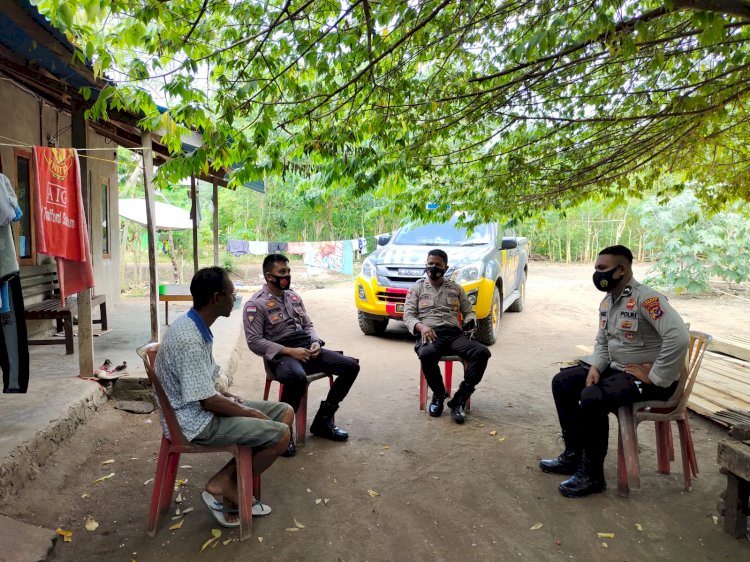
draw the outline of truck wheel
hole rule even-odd
[[[523,311],[525,302],[526,288],[526,283],[527,273],[524,271],[522,279],[519,288],[519,298],[511,304],[507,310],[510,312],[519,312]]]
[[[497,287],[495,286],[491,305],[490,314],[485,318],[477,321],[476,338],[479,342],[489,346],[495,343],[498,338],[500,330],[500,322],[502,314],[502,297]]]
[[[386,330],[388,323],[388,319],[386,318],[382,320],[375,320],[367,317],[360,311],[358,311],[358,321],[361,331],[366,335],[382,335]]]

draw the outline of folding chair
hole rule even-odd
[[[455,361],[459,362],[464,366],[464,372],[468,363],[456,355],[440,356],[439,362],[444,362],[445,364],[443,372],[444,384],[447,396],[452,395],[452,384],[453,364]],[[420,367],[420,386],[419,390],[420,410],[425,410],[427,399],[427,392],[428,388],[422,368]],[[470,410],[470,399],[468,399],[465,405],[466,411]]]
[[[643,421],[654,421],[656,426],[656,443],[658,467],[659,473],[670,474],[670,462],[674,460],[674,450],[670,421],[676,421],[680,437],[684,486],[686,491],[692,491],[691,475],[697,477],[698,467],[692,440],[687,409],[687,403],[698,373],[706,348],[713,338],[708,334],[696,331],[690,331],[690,345],[677,388],[672,396],[667,401],[643,401],[619,408],[617,413],[619,429],[618,444],[618,494],[628,497],[630,488],[629,479],[633,481],[634,488],[640,489],[640,471],[638,455],[637,425]]]
[[[136,353],[142,358],[148,377],[155,391],[160,409],[169,430],[170,438],[163,435],[155,474],[148,525],[148,533],[151,538],[155,536],[160,516],[168,510],[171,504],[181,453],[205,453],[230,452],[236,460],[238,490],[240,502],[239,508],[240,522],[240,540],[246,540],[252,535],[252,497],[260,500],[261,476],[253,477],[252,448],[245,446],[232,445],[212,447],[193,444],[186,439],[177,421],[176,415],[168,400],[154,369],[155,360],[160,344],[152,341],[139,347]]]

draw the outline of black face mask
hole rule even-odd
[[[281,290],[289,290],[291,282],[291,275],[276,276],[269,274],[274,280],[268,282],[271,284]]]
[[[618,268],[620,266],[616,266],[610,270],[601,272],[599,271],[594,272],[593,279],[594,286],[599,290],[605,292],[612,292],[617,287],[624,277],[614,278],[614,273]]]
[[[434,265],[431,266],[427,266],[425,269],[428,277],[433,280],[437,280],[441,279],[444,275],[447,270]]]

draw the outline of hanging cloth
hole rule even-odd
[[[67,296],[94,287],[94,279],[90,252],[88,232],[82,196],[79,160],[76,151],[72,149],[52,148],[34,146],[35,184],[34,211],[37,252],[56,257],[61,298],[63,305]]]
[[[24,305],[20,279],[18,275],[14,275],[6,282],[8,299],[9,311],[0,315],[0,365],[3,375],[3,393],[23,393],[27,392],[29,376],[29,356],[26,324],[24,314]]]

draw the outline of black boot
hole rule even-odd
[[[317,413],[310,428],[311,433],[319,437],[329,439],[335,441],[343,441],[348,439],[348,433],[336,427],[334,420],[334,415],[339,406],[334,405],[322,400],[320,408]]]
[[[430,416],[435,417],[439,417],[442,413],[444,409],[445,394],[433,393],[432,400],[428,408],[428,412]]]
[[[603,472],[603,462],[596,462],[589,459],[584,454],[581,466],[572,477],[564,481],[559,486],[559,490],[562,495],[573,498],[578,497],[582,497],[596,493],[600,493],[606,490],[606,483]]]
[[[573,433],[569,431],[563,431],[563,439],[565,443],[565,450],[556,459],[540,459],[539,466],[543,472],[563,475],[574,475],[581,463],[581,448],[577,436]]]
[[[296,446],[294,437],[294,433],[292,428],[290,428],[290,438],[289,443],[287,449],[280,455],[283,457],[293,457],[296,453]]]
[[[458,389],[451,400],[447,404],[451,411],[451,416],[457,424],[463,424],[466,416],[465,411],[465,406],[466,402],[475,389],[464,381],[460,384]]]

